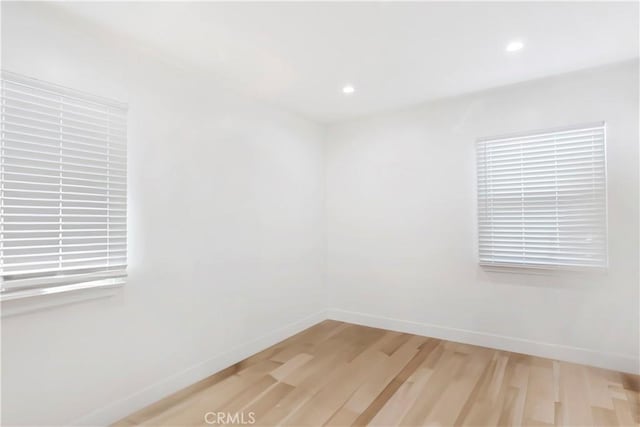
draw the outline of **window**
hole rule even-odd
[[[126,171],[126,105],[3,71],[0,156],[0,275],[2,300],[100,286],[112,286],[124,282],[127,258],[126,218],[127,214]]]
[[[479,223],[479,256],[481,265],[551,268],[607,268],[607,259],[605,123],[575,127],[503,137],[480,139],[477,144]]]

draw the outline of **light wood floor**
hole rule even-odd
[[[640,418],[639,377],[585,366],[446,341],[332,321],[325,321],[120,421],[116,426],[147,425],[206,425],[204,417],[207,412],[242,415],[246,424],[255,418],[255,425],[316,426],[373,425],[377,426],[458,425],[488,426],[493,425],[550,425],[597,426],[638,425]]]

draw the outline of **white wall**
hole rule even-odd
[[[327,305],[324,275],[328,274],[330,316],[352,321],[638,371],[638,257],[638,64],[624,64],[441,101],[402,112],[377,116],[330,127],[325,148],[325,129],[292,115],[246,99],[215,85],[215,76],[180,69],[161,58],[129,48],[130,42],[78,22],[47,5],[2,3],[2,68],[129,103],[129,211],[130,279],[114,296],[2,318],[2,424],[59,425],[79,421],[105,424],[322,319]],[[608,122],[610,269],[606,276],[559,274],[541,276],[485,272],[476,265],[475,137],[601,120]]]
[[[379,115],[330,127],[328,135],[327,172],[328,281],[331,317],[368,324],[631,371],[639,372],[639,311],[638,62],[605,67],[449,99],[400,112]],[[606,275],[559,273],[542,275],[508,274],[485,271],[477,265],[475,139],[480,137],[600,121],[607,121],[610,270]]]
[[[89,414],[87,422],[106,423],[168,393],[231,364],[323,318],[327,300],[324,285],[324,203],[323,128],[297,117],[256,103],[215,86],[215,77],[183,72],[157,58],[129,49],[130,44],[58,13],[51,5],[2,3],[2,68],[129,103],[129,281],[116,296],[2,318],[2,424],[65,425]]]

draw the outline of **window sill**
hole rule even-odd
[[[608,267],[588,267],[566,266],[560,266],[542,265],[538,266],[518,264],[489,264],[479,263],[479,265],[484,271],[498,273],[525,275],[539,275],[543,276],[560,275],[573,275],[577,274],[582,275],[606,275],[608,271]]]
[[[2,318],[7,317],[80,302],[90,300],[115,296],[124,284],[123,280],[112,280],[82,283],[78,284],[39,289],[32,290],[18,291],[7,295],[3,295],[1,301],[1,309],[0,314]]]

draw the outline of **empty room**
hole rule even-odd
[[[0,241],[1,421],[2,426],[442,426],[640,426],[640,1],[342,2],[1,1]]]

